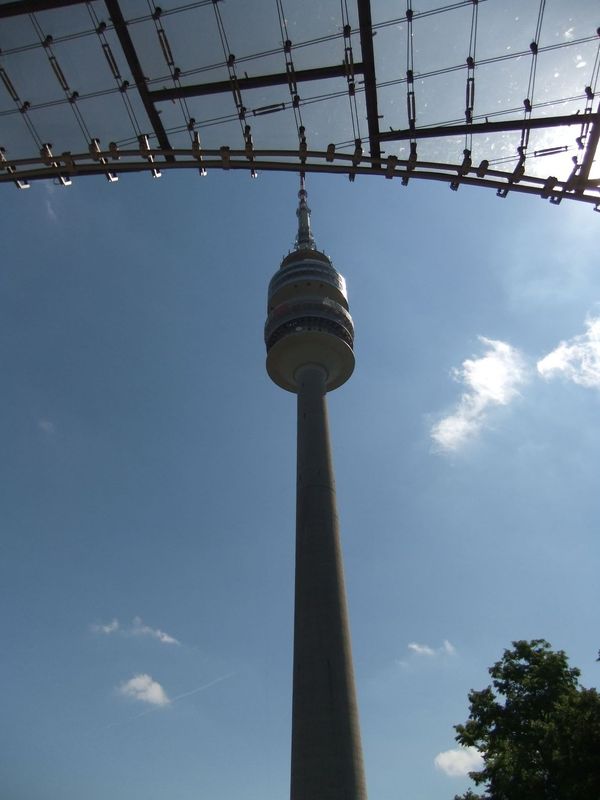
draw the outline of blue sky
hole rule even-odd
[[[190,800],[278,800],[289,792],[295,461],[295,399],[268,382],[262,338],[267,282],[294,241],[297,176],[214,173],[208,175],[123,176],[115,186],[96,179],[74,181],[68,190],[41,183],[22,193],[4,186],[0,303],[2,555],[0,585],[3,624],[0,789],[10,800]],[[513,196],[501,201],[491,192],[375,179],[308,176],[315,238],[346,277],[356,329],[356,372],[350,381],[329,398],[365,760],[370,800],[449,800],[466,786],[464,754],[454,754],[453,725],[467,719],[467,691],[487,685],[487,668],[515,638],[545,637],[581,668],[584,685],[597,685],[597,614],[600,309],[596,214],[588,207]]]

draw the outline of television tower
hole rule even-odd
[[[349,313],[345,281],[322,251],[317,250],[310,226],[310,212],[302,175],[298,211],[298,232],[294,250],[286,256],[270,282],[268,292],[268,315],[265,327],[267,373],[278,386],[298,395],[296,556],[291,777],[291,800],[367,800],[354,678],[327,411],[326,393],[344,384],[353,372],[355,362],[353,352],[354,326]]]

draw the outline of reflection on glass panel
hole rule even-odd
[[[285,7],[287,22],[287,26],[292,42],[299,42],[322,37],[341,34],[343,25],[341,11],[341,5],[339,0],[307,0],[302,3],[292,2],[286,0]]]
[[[21,114],[12,114],[8,116],[3,113],[0,116],[0,146],[4,148],[7,159],[19,159],[26,158],[32,154],[37,155],[38,149],[38,144],[27,127],[26,122]]]
[[[503,0],[501,8],[490,2],[480,4],[477,40],[477,46],[478,58],[484,57],[491,57],[518,52],[529,52],[529,46],[535,34],[539,4],[531,2],[525,3],[520,0]]]
[[[253,0],[248,5],[248,16],[245,26],[239,25],[239,7],[234,3],[221,3],[219,9],[231,51],[238,57],[262,52],[274,48],[282,48],[284,38],[281,34],[281,29],[275,7],[274,0]],[[207,9],[214,18],[213,8]],[[294,6],[288,2],[283,5]]]
[[[329,143],[333,143],[339,146],[345,144],[349,146],[356,138],[349,110],[349,99],[347,95],[333,98],[326,102],[314,103],[303,107],[303,118],[306,122],[307,130],[309,134],[309,149],[325,151]],[[364,136],[366,132],[361,126],[361,132]]]
[[[407,31],[407,25],[399,25],[385,27],[378,29],[374,40],[375,62],[376,73],[379,84],[405,77],[407,66],[407,49],[406,45]]]
[[[86,31],[94,30],[90,15],[85,5],[75,5],[68,8],[50,10],[37,12],[33,15],[39,27],[45,35],[51,35],[57,41],[64,37],[70,37]],[[34,40],[39,40],[32,20],[30,16],[27,20]],[[101,9],[103,4],[94,4]]]
[[[2,59],[2,65],[21,101],[29,103],[33,106],[53,100],[59,100],[65,97],[58,82],[49,65],[46,53],[42,48],[22,53],[15,53]],[[10,102],[8,97],[5,93],[2,99],[2,108],[10,107]]]
[[[310,69],[325,65],[329,66],[341,64],[344,60],[344,39],[340,36],[334,40],[325,42],[315,43],[308,46],[303,46],[293,49],[292,53],[296,69]],[[355,61],[360,61],[360,54],[358,50],[355,56]]]
[[[445,75],[436,75],[423,80],[415,80],[415,98],[417,126],[428,126],[439,124],[441,120],[449,119],[456,111],[463,112],[464,119],[465,82],[466,78],[464,73],[453,72]]]
[[[413,37],[414,67],[415,73],[428,72],[457,65],[464,65],[469,52],[469,46],[471,14],[471,8],[464,7],[452,12],[415,19],[413,23]]]

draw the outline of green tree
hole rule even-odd
[[[600,696],[595,689],[585,689],[579,683],[580,670],[569,667],[565,651],[553,651],[546,640],[514,641],[511,650],[505,650],[502,659],[488,669],[493,683],[482,691],[471,691],[469,695],[470,709],[469,719],[465,724],[455,726],[457,740],[461,745],[477,748],[484,759],[482,769],[469,774],[476,785],[484,788],[485,794],[479,795],[470,790],[454,800],[600,800]]]

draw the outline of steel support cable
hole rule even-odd
[[[591,75],[590,84],[585,87],[586,101],[586,107],[585,111],[588,119],[582,123],[580,136],[576,140],[579,149],[583,150],[583,156],[580,164],[577,156],[573,157],[574,167],[565,191],[575,190],[578,195],[583,194],[590,185],[590,172],[597,155],[600,142],[600,103],[597,107],[597,112],[593,124],[590,119],[593,114],[593,103],[599,78],[600,64],[600,43],[599,43]],[[600,38],[600,28],[596,32]]]
[[[343,38],[341,33],[336,33],[299,42],[294,43],[294,50],[298,50],[302,48],[310,47]],[[236,56],[235,62],[237,65],[273,56],[278,56],[282,49],[279,47],[239,57]],[[181,73],[181,77],[189,77],[222,68],[227,62],[218,62],[212,64],[187,70]],[[167,76],[163,76],[150,80],[149,85],[164,81]]]
[[[113,94],[122,90],[120,82],[115,89],[100,89],[93,92],[89,92],[80,95],[80,99],[88,99]],[[31,106],[32,109],[50,108],[59,105],[63,105],[68,102],[65,98],[60,100],[53,100],[37,103]],[[222,61],[220,63],[197,69],[180,72],[182,76],[188,76],[220,68],[224,65]],[[95,30],[94,33],[99,35],[102,41],[107,43],[103,32],[114,30],[114,27],[102,22],[96,27],[100,26],[101,30]],[[163,75],[156,78],[152,78],[146,82],[148,86],[163,83],[170,78],[169,76]],[[254,54],[244,58],[236,59],[236,63],[247,61],[262,57],[262,54]],[[114,76],[114,71],[112,65],[114,58],[109,58],[107,51],[104,51]],[[270,55],[282,52],[280,48],[269,52]],[[15,112],[0,111],[0,116]],[[341,35],[336,34],[334,38],[340,38]],[[305,46],[305,42],[297,46]],[[359,87],[358,91],[362,91]]]
[[[543,52],[581,45],[596,40],[597,36],[591,36],[547,46],[540,48],[539,52]],[[508,60],[522,58],[528,51],[520,51],[512,54],[498,56],[478,60],[478,66],[497,63]],[[448,67],[418,74],[421,80],[465,69],[464,64],[459,64]],[[300,105],[305,105],[323,100],[339,98],[345,95],[346,91],[338,91],[303,99]],[[587,95],[576,95],[571,97],[536,103],[534,108],[540,108],[559,104],[563,102],[573,102],[584,99]],[[44,109],[66,104],[67,99],[59,99],[35,104],[31,104],[27,107],[32,110]],[[104,89],[80,95],[81,100],[105,96],[122,91],[119,87],[114,89]],[[406,83],[406,77],[377,82],[377,89]],[[485,114],[480,114],[477,118],[500,116],[523,109],[520,107],[516,109],[504,109],[500,111],[492,111]],[[20,109],[0,111],[0,117],[18,114]],[[150,84],[166,80],[164,77],[147,82]],[[450,123],[458,123],[462,119],[450,120]],[[364,92],[362,88],[358,87],[357,91]]]
[[[30,14],[29,17],[43,46],[54,74],[72,110],[79,127],[87,144],[91,141],[92,137],[82,114],[77,105],[77,100],[80,98],[78,92],[72,90],[67,81],[63,71],[57,59],[52,47],[53,38],[49,35],[46,35],[37,20],[35,14]]]
[[[572,152],[576,149],[574,145],[565,145],[549,148],[547,153],[545,150],[539,151],[535,151],[528,155],[528,163],[548,156]],[[510,155],[489,160],[490,168],[497,165],[514,162],[514,156]]]
[[[295,43],[294,48],[296,49],[313,46],[342,38],[343,34],[336,33],[322,36]],[[204,2],[194,3],[177,8],[162,10],[162,17],[170,16],[199,7],[213,5],[215,0],[204,0]],[[57,37],[53,40],[56,44],[93,36],[96,32],[95,28]],[[243,63],[249,61],[279,54],[281,49],[278,47],[237,58],[235,63]],[[2,50],[3,55],[11,55],[39,49],[44,46],[37,40],[29,44]],[[186,77],[200,72],[213,70],[223,66],[223,61],[196,69],[182,72],[182,76]],[[145,15],[127,20],[129,26],[152,21],[152,15]],[[109,23],[106,27],[107,31],[114,30],[114,26]],[[154,80],[165,80],[162,78]]]
[[[202,129],[211,127],[222,126],[231,123],[237,123],[239,118],[236,112],[230,115],[200,120],[197,123],[197,127]],[[181,125],[176,125],[166,129],[166,133],[171,134],[176,134],[184,132],[187,130],[187,126]],[[116,143],[120,148],[125,148],[129,145],[135,145],[137,142],[137,138],[133,139],[127,139],[121,140]]]
[[[57,44],[76,40],[81,38],[92,37],[97,33],[96,28],[85,30],[54,37],[54,43]],[[201,0],[201,1],[162,11],[162,16],[169,16],[202,7],[212,5],[213,0]],[[39,49],[42,45],[39,41],[13,48],[3,50],[3,55],[8,55],[26,52],[32,50]],[[127,21],[129,26],[145,22],[152,21],[152,15],[150,14],[133,18]],[[106,30],[113,30],[113,25],[106,25]],[[90,6],[90,0],[85,1],[86,6]]]
[[[354,58],[352,44],[352,28],[350,22],[347,0],[340,0],[344,41],[344,61],[348,86],[348,94],[355,150],[356,156],[362,153],[362,138],[360,128],[360,123],[356,98],[356,81],[354,69]]]
[[[524,109],[524,123],[528,123],[530,121],[533,107],[533,102],[537,64],[537,59],[539,51],[539,42],[546,0],[540,0],[535,32],[534,37],[530,45],[530,51],[532,56],[526,97],[523,101]],[[508,181],[508,186],[497,189],[497,196],[505,199],[512,185],[519,182],[525,174],[526,151],[529,143],[530,131],[529,125],[524,124],[521,131],[520,145],[517,147],[518,161]]]
[[[162,10],[162,17],[171,16],[199,8],[212,5],[215,0],[202,0],[199,2],[189,3],[185,5]],[[415,12],[414,17],[418,18],[430,16],[449,11],[471,4],[472,0],[462,0],[456,3],[425,12]],[[94,28],[54,37],[55,44],[93,36],[97,31]],[[335,33],[300,42],[294,45],[295,49],[342,38],[342,34]],[[32,50],[38,49],[43,45],[38,41],[28,44],[3,50],[4,55],[23,53]],[[237,59],[238,64],[248,60],[277,54],[280,48],[275,48],[270,50]],[[152,21],[152,14],[132,18],[127,21],[129,26]],[[405,21],[404,17],[396,19],[377,23],[372,26],[373,30],[379,28],[398,24]],[[223,65],[222,64],[215,64],[202,69],[214,69]],[[108,24],[106,30],[112,30],[113,26]],[[187,76],[188,72],[182,72],[182,75]],[[481,3],[488,0],[480,0]]]
[[[123,78],[121,72],[106,35],[109,26],[99,19],[92,4],[86,3],[91,20],[95,27],[95,32],[99,38],[102,50],[116,85],[116,90],[110,90],[111,92],[118,91],[122,99],[127,114],[133,129],[136,141],[142,132],[129,96],[127,91],[128,87],[127,83]],[[83,95],[81,99],[87,99],[91,95]]]
[[[344,91],[337,91],[339,92],[315,96],[311,98],[307,98],[302,101],[302,106],[325,102],[331,99],[341,98],[346,95]],[[200,126],[205,127],[237,121],[237,114],[232,114],[225,116],[214,118],[200,122]],[[548,107],[560,105],[566,102],[581,100],[585,98],[585,95],[579,95],[566,98],[560,98],[536,104],[536,108]],[[462,122],[462,118],[452,120],[443,122],[439,122],[425,128],[416,130],[416,136],[425,131],[434,133],[437,128],[442,126],[449,127],[457,125]],[[491,112],[487,115],[481,114],[474,118],[474,124],[475,120],[484,119],[511,114],[517,113],[521,110],[521,106],[496,112]],[[354,145],[354,141],[350,140],[335,145],[339,147],[345,146],[349,147]],[[181,128],[174,128],[169,132],[181,132]],[[290,105],[284,104],[282,108],[289,108]],[[443,135],[448,136],[452,135],[450,132]],[[509,158],[514,161],[514,155]]]
[[[218,5],[218,0],[212,0],[218,30],[223,50],[228,71],[232,94],[238,113],[242,134],[245,138],[245,129],[244,124],[246,116],[246,109],[243,103],[241,92],[239,88],[237,75],[235,69],[235,56],[231,51]]]
[[[215,0],[197,0],[197,2],[193,2],[167,9],[162,10],[162,16],[170,16],[179,14],[188,11],[212,5]],[[148,15],[140,15],[139,17],[135,17],[128,20],[128,25],[133,25],[138,23],[147,22],[152,19],[152,14]]]
[[[540,3],[534,36],[530,46],[532,57],[526,97],[523,102],[524,106],[524,120],[530,120],[534,98],[537,62],[541,32],[545,8],[546,0],[540,0]],[[525,153],[529,140],[529,130],[524,128],[522,133],[519,151],[520,157],[524,159]]]
[[[54,43],[59,44],[72,41],[83,38],[91,37],[95,35],[96,31],[92,28],[84,31],[54,37]],[[9,55],[20,54],[35,50],[39,50],[44,45],[38,41],[26,45],[22,45],[2,50],[2,55]]]
[[[593,111],[593,101],[596,94],[600,71],[600,41],[599,41],[589,83],[585,88],[586,101],[584,115],[590,115]],[[582,123],[580,135],[576,140],[579,149],[582,150],[585,148],[585,144],[589,131],[590,123],[589,119]],[[600,27],[597,32],[600,38]]]
[[[444,126],[447,130],[443,134],[435,138],[441,139],[454,135],[452,131],[448,129],[454,126],[459,127],[456,123],[460,123],[462,119],[442,123],[440,122],[426,128],[417,129],[415,136],[419,139],[421,133],[425,132],[434,134],[438,127]],[[199,122],[202,127],[206,127],[235,122],[238,117],[234,114],[213,118]],[[328,96],[318,96],[303,101],[303,105],[325,102],[331,98]],[[565,101],[561,97],[560,99],[548,101],[545,103],[540,103],[537,107],[561,105]],[[522,109],[518,107],[501,112],[492,112],[488,117],[505,115],[507,113],[517,113]],[[336,147],[350,147],[356,144],[353,140],[348,140],[344,142],[336,143]],[[563,123],[561,118],[561,125],[574,124],[579,119],[578,115],[571,115],[568,123]],[[169,132],[180,132],[184,129],[180,127],[169,128]],[[573,97],[566,100],[572,100],[583,99],[584,95]],[[515,122],[511,130],[518,130],[520,126]],[[336,97],[343,97],[345,92],[337,92]],[[485,134],[486,130],[477,130],[476,133],[481,134]],[[514,156],[509,156],[506,160],[514,160]],[[553,123],[553,118],[548,118],[549,123]],[[462,134],[464,128],[460,126],[460,131]],[[484,118],[483,115],[474,119]],[[554,124],[547,127],[556,127]],[[492,133],[497,132],[492,129]],[[406,132],[412,134],[412,132]]]
[[[0,67],[0,77],[5,87],[15,106],[15,111],[7,112],[3,112],[1,116],[19,113],[38,148],[41,148],[43,142],[29,116],[28,112],[31,108],[29,101],[22,101],[4,67]]]
[[[478,0],[472,0],[472,10],[469,41],[469,51],[466,59],[467,73],[465,99],[465,115],[466,129],[462,163],[458,169],[458,179],[449,185],[454,190],[458,190],[460,178],[468,174],[472,165],[472,132],[470,128],[473,122],[475,90],[475,67],[477,32],[478,10]]]
[[[130,34],[127,21],[124,16],[118,0],[104,0],[106,8],[114,26],[114,30],[120,45],[140,100],[143,106],[154,137],[165,152],[169,151],[171,146],[165,131],[160,114],[152,100],[147,85],[147,80],[136,49]],[[145,151],[149,151],[149,135],[142,133],[139,138],[140,148]],[[174,157],[168,154],[165,157],[167,161]],[[154,173],[158,178],[158,173]]]
[[[288,85],[292,101],[292,105],[297,133],[300,139],[300,128],[304,127],[300,107],[300,98],[295,76],[295,69],[291,53],[293,44],[289,36],[285,14],[282,0],[276,0],[277,10],[286,68],[286,72],[288,76]]]
[[[408,127],[410,131],[414,131],[416,127],[416,104],[414,84],[414,56],[413,23],[414,13],[412,7],[412,0],[407,0],[406,20],[407,28],[407,53],[406,72],[407,100],[407,107]],[[409,163],[407,167],[408,172],[416,167],[417,155],[417,143],[415,137],[410,137],[410,146]]]
[[[596,40],[597,36],[588,36],[576,40],[572,40],[544,46],[539,48],[539,53],[577,46]],[[486,58],[480,58],[477,63],[478,66],[494,64],[505,61],[521,59],[531,51],[519,51],[513,53],[494,56]],[[462,70],[466,67],[463,63],[417,74],[420,79],[439,76]],[[395,85],[404,84],[406,81],[406,77],[377,82],[377,88],[383,88]]]
[[[418,134],[419,138],[425,132],[434,132],[439,129],[444,128],[447,130],[437,138],[445,138],[453,134],[447,131],[456,127],[461,134],[464,129],[463,117],[438,121],[425,128],[418,129]],[[473,126],[482,120],[487,122],[492,118],[504,116],[511,114],[518,114],[523,108],[519,106],[500,111],[490,112],[486,114],[482,113],[473,117]],[[563,105],[564,103],[585,100],[586,96],[585,94],[571,96],[558,98],[538,103],[534,106],[537,109]],[[342,148],[351,146],[352,142],[348,141],[336,143],[336,147]],[[514,155],[505,158],[514,161]],[[477,133],[486,133],[481,130]],[[552,122],[553,118],[547,118]],[[556,127],[552,125],[547,127]],[[401,137],[404,139],[410,137]]]
[[[413,12],[413,19],[418,19],[454,10],[472,4],[473,0],[461,0],[463,1],[424,12]],[[342,38],[343,34],[337,33],[298,42],[293,45],[295,50]],[[279,54],[281,48],[275,48],[236,58],[236,65]],[[188,77],[224,67],[223,61],[180,72],[182,77]],[[211,5],[214,0],[205,0],[205,2],[191,4],[177,8],[163,11],[163,17],[200,6]],[[587,37],[540,49],[540,52],[558,47],[579,45],[595,39],[597,37]],[[478,61],[482,64],[522,57],[528,51],[516,53]],[[372,25],[372,30],[401,23],[406,21],[406,17],[402,17]],[[5,55],[21,52],[27,49],[38,48],[43,46],[39,42],[20,48],[15,48],[3,51]],[[171,76],[166,75],[151,79],[147,82],[149,86],[163,82]],[[151,20],[148,14],[128,21],[128,25]],[[403,83],[405,78],[386,82],[378,82],[378,87]],[[55,38],[56,43],[69,40],[70,36]],[[74,35],[73,37],[94,34],[96,30]],[[114,30],[114,26],[107,24],[106,31]],[[449,70],[462,69],[462,64]],[[479,0],[480,4],[488,0]],[[437,72],[427,74],[442,74]]]
[[[306,131],[303,121],[300,107],[301,101],[297,85],[293,60],[291,55],[292,47],[292,42],[289,36],[285,14],[282,0],[277,0],[276,4],[286,66],[286,71],[290,93],[291,101],[299,144],[299,152],[300,164],[304,164],[306,159],[305,155],[308,149],[306,137]],[[253,153],[253,147],[250,126],[247,126],[247,143],[248,159]],[[288,104],[284,103],[281,110],[285,110]],[[302,180],[304,174],[301,170],[300,174]]]
[[[599,41],[594,64],[592,69],[592,73],[590,82],[590,86],[594,94],[596,91],[598,82],[600,78],[600,41]],[[598,28],[597,33],[598,37],[600,37],[600,28]]]
[[[593,36],[547,46],[540,48],[539,53],[569,47],[577,46],[596,40],[596,36]],[[512,59],[518,59],[528,54],[525,50],[513,54],[497,56],[486,59],[478,59],[478,65],[486,65]],[[424,79],[463,70],[465,64],[460,64],[419,74],[420,79]],[[122,89],[119,88],[98,90],[80,95],[80,99],[89,99],[114,94]],[[67,99],[60,99],[30,105],[31,111],[67,104]],[[564,102],[585,99],[586,95],[577,95],[560,100],[545,102],[536,102],[535,109]],[[345,95],[345,90],[312,97],[302,101],[302,105],[323,98],[337,98]],[[395,85],[400,85],[406,83],[406,77],[377,82],[377,89]],[[513,113],[516,109],[508,109],[499,111],[490,112],[486,115],[479,114],[478,118],[485,116],[499,116],[509,113]],[[19,109],[0,111],[0,117],[19,113]],[[151,84],[164,80],[167,78],[164,77],[147,82]],[[357,91],[362,92],[362,88],[358,87]],[[516,111],[523,110],[520,106]],[[452,121],[460,122],[461,119]]]
[[[341,5],[344,36],[344,62],[346,70],[346,77],[348,85],[348,96],[353,137],[355,141],[357,150],[361,149],[361,145],[360,138],[357,132],[357,128],[353,105],[352,104],[352,97],[355,96],[355,81],[353,63],[353,55],[350,40],[351,29],[345,25],[344,18],[344,5],[343,0],[341,0]]]
[[[170,73],[171,80],[176,87],[181,88],[181,82],[179,78],[181,71],[175,64],[170,44],[165,30],[160,20],[163,14],[162,9],[157,7],[154,0],[147,0],[147,2],[155,28],[162,53]],[[193,133],[195,126],[195,120],[192,118],[185,98],[178,99],[180,109],[186,124],[191,141],[194,140]]]
[[[465,118],[467,123],[471,123],[473,118],[475,95],[475,74],[476,54],[477,32],[478,14],[479,0],[472,0],[472,12],[469,42],[469,52],[466,60],[467,68],[467,75],[465,105]],[[465,146],[470,149],[471,145],[471,140],[465,142]]]
[[[414,11],[412,16],[413,20],[421,19],[457,10],[472,5],[473,0],[461,0],[458,2],[452,3],[425,11]],[[407,22],[407,17],[404,16],[386,20],[373,24],[373,30],[393,26],[397,26]],[[479,0],[480,4],[488,1],[486,0]]]
[[[511,114],[517,114],[522,111],[522,106],[521,106],[474,115],[472,124],[482,120],[486,120]],[[536,109],[562,105],[568,102],[577,102],[585,99],[585,94],[574,95],[564,98],[564,97],[536,103],[535,106]],[[425,128],[420,129],[420,131],[455,125],[457,126],[463,124],[463,117],[447,120],[439,121]]]

